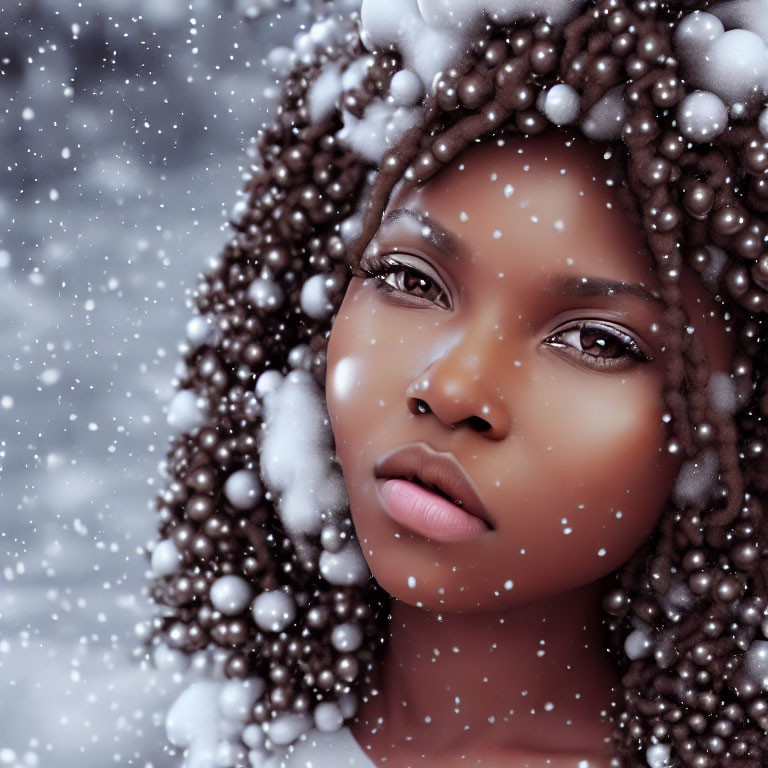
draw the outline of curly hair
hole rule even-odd
[[[475,140],[506,134],[533,135],[549,124],[536,105],[540,94],[558,83],[577,91],[584,115],[619,84],[625,84],[626,114],[620,139],[607,141],[623,167],[626,190],[639,216],[661,286],[667,364],[664,394],[669,432],[667,449],[693,461],[715,452],[719,474],[707,502],[669,500],[657,530],[645,548],[621,570],[604,604],[613,653],[623,674],[621,694],[611,713],[618,766],[647,766],[647,748],[666,744],[676,766],[758,768],[768,744],[768,696],[749,668],[749,649],[768,635],[768,541],[764,508],[768,494],[768,346],[765,341],[768,300],[768,143],[758,127],[758,109],[748,106],[718,137],[692,144],[681,131],[676,110],[687,92],[685,75],[672,47],[675,28],[688,12],[708,4],[650,0],[596,0],[560,30],[542,20],[488,28],[461,68],[446,70],[425,102],[422,118],[377,165],[341,142],[342,111],[361,118],[370,102],[387,96],[393,74],[403,67],[397,51],[367,51],[356,33],[297,62],[283,80],[281,101],[272,121],[258,135],[259,156],[246,187],[248,202],[217,265],[202,277],[193,301],[217,331],[187,351],[180,388],[209,403],[206,419],[174,440],[168,455],[169,483],[158,499],[160,537],[174,542],[180,564],[152,581],[152,596],[164,608],[155,621],[153,639],[189,653],[208,647],[226,649],[225,674],[231,678],[259,678],[265,683],[246,720],[265,725],[286,713],[304,714],[355,691],[364,695],[386,634],[388,597],[371,578],[364,584],[332,584],[319,573],[317,553],[355,536],[348,518],[327,525],[302,548],[284,527],[269,491],[252,505],[234,505],[225,491],[226,480],[241,470],[259,474],[264,410],[253,385],[264,372],[303,368],[324,388],[326,348],[334,316],[351,275],[363,275],[357,261],[378,228],[395,184],[423,184]],[[678,279],[685,263],[695,270],[720,304],[737,343],[730,379],[714,383],[700,335],[690,333]],[[275,632],[258,625],[245,600],[230,616],[213,606],[210,588],[223,576],[236,576],[251,585],[250,595],[282,589],[295,597],[295,619]],[[343,93],[330,116],[313,121],[309,104],[309,88],[331,64],[344,70],[365,55],[371,58],[361,82]],[[320,274],[331,310],[318,319],[302,311],[302,287]],[[362,631],[362,642],[352,652],[333,640],[333,631],[342,622],[354,622]],[[652,653],[627,655],[626,642],[634,632],[651,639]],[[346,236],[345,222],[363,218],[356,239]],[[691,599],[678,599],[683,586]],[[252,290],[256,281],[268,296]]]

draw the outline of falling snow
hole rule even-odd
[[[204,0],[54,2],[8,3],[0,14],[4,44],[0,56],[0,148],[4,178],[0,196],[0,320],[0,509],[0,765],[37,768],[130,766],[169,768],[180,762],[166,744],[163,722],[168,705],[180,693],[171,658],[160,673],[142,663],[141,636],[133,627],[152,612],[143,588],[149,563],[144,549],[156,536],[152,505],[159,481],[157,469],[172,434],[164,412],[173,394],[177,343],[186,336],[188,290],[226,241],[225,227],[249,167],[250,140],[265,116],[267,75],[260,65],[266,42],[288,44],[307,8],[281,0],[278,16],[259,0],[220,3]]]

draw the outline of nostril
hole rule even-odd
[[[425,414],[432,412],[430,408],[425,401],[416,398],[415,405],[415,412],[421,414]]]
[[[490,423],[481,418],[476,416],[473,416],[467,419],[467,421],[471,428],[479,432],[485,432],[492,428],[491,427]]]

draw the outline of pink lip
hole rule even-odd
[[[421,441],[396,448],[380,458],[375,467],[377,493],[388,515],[402,525],[417,533],[439,541],[460,541],[472,538],[493,529],[491,519],[471,479],[455,455],[449,452],[438,452],[425,442]]]
[[[398,478],[390,479],[379,478],[376,482],[377,492],[389,517],[407,529],[426,538],[442,542],[457,542],[475,539],[488,531],[489,527],[484,521],[438,495],[410,481]]]

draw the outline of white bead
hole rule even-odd
[[[413,72],[407,69],[403,69],[395,73],[392,78],[390,84],[390,94],[397,104],[401,106],[412,106],[418,103],[422,98],[424,91],[423,85],[420,78]]]
[[[340,235],[343,241],[347,245],[349,245],[355,241],[362,233],[362,217],[359,215],[354,215],[344,220],[340,226]]]
[[[248,291],[248,298],[254,305],[260,309],[274,310],[280,307],[283,303],[285,299],[285,294],[280,285],[270,278],[258,278],[250,284]]]
[[[262,485],[256,473],[249,470],[242,469],[235,472],[227,478],[224,487],[224,494],[231,505],[240,510],[249,510],[254,508],[261,500],[263,493]]]
[[[152,654],[153,662],[157,668],[164,671],[177,672],[183,672],[189,667],[189,656],[180,650],[169,648],[166,644],[162,643],[155,647]]]
[[[755,33],[744,29],[732,29],[721,35],[708,46],[702,61],[695,63],[701,67],[700,84],[712,91],[732,105],[738,102],[748,102],[762,95],[762,86],[768,72],[766,57],[766,47],[762,39]]]
[[[324,702],[317,705],[314,711],[314,719],[317,729],[323,732],[331,732],[338,731],[343,724],[344,720],[337,704],[330,702]]]
[[[627,656],[630,660],[634,660],[647,657],[652,654],[653,644],[648,634],[641,630],[635,630],[627,636],[624,645],[624,649]]]
[[[195,682],[185,689],[174,702],[167,713],[165,725],[167,738],[174,746],[187,747],[194,742],[215,743],[216,734],[217,702],[220,684],[212,682]]]
[[[580,111],[580,96],[574,88],[566,84],[557,84],[541,94],[539,98],[539,109],[551,122],[557,125],[567,125],[576,121]]]
[[[420,21],[416,0],[363,0],[360,12],[362,26],[375,43],[384,47],[397,44],[403,36],[405,20]]]
[[[682,134],[691,141],[702,143],[708,142],[718,136],[726,129],[728,122],[728,111],[722,100],[715,94],[705,91],[695,91],[684,98],[678,107],[677,118],[678,126]]]
[[[206,417],[205,413],[204,400],[198,397],[191,390],[182,390],[177,393],[169,403],[167,415],[167,422],[169,426],[181,432],[189,432],[201,426],[205,421]]]
[[[761,640],[757,640],[752,642],[746,654],[746,667],[748,672],[757,685],[763,690],[768,690],[768,641]]]
[[[614,140],[620,138],[623,126],[626,120],[627,106],[624,97],[624,85],[619,85],[611,89],[596,103],[592,107],[581,121],[581,128],[586,137],[596,141]]]
[[[670,760],[671,752],[670,746],[665,744],[652,744],[646,751],[646,762],[650,768],[671,768],[672,764]]]
[[[176,573],[181,569],[183,562],[183,556],[171,539],[166,539],[158,542],[153,550],[151,558],[151,566],[154,573],[159,576],[167,576]]]
[[[363,635],[361,628],[357,624],[351,623],[345,623],[334,627],[331,637],[331,643],[339,652],[353,652],[359,649],[362,643]]]
[[[768,107],[765,107],[760,114],[758,125],[763,138],[768,139]]]
[[[253,723],[246,726],[242,733],[242,739],[245,745],[251,749],[257,749],[261,748],[265,740],[265,734],[263,729],[258,725]]]
[[[252,612],[257,625],[264,631],[279,632],[292,623],[296,616],[296,607],[292,598],[282,590],[264,592],[257,596],[253,603]]]
[[[286,46],[278,46],[270,51],[266,59],[269,67],[280,77],[288,75],[296,60],[296,53],[290,48]]]
[[[323,577],[332,584],[346,586],[365,583],[369,577],[370,572],[357,542],[352,542],[338,553],[332,553],[326,550],[321,552],[319,560],[319,568]]]
[[[262,398],[268,393],[277,390],[280,386],[283,380],[282,374],[276,370],[267,370],[260,375],[257,380],[255,390],[258,397]]]
[[[288,363],[291,368],[307,370],[311,367],[312,355],[309,345],[305,344],[299,344],[292,348],[288,355]]]
[[[724,28],[722,22],[712,14],[700,11],[695,11],[682,19],[675,30],[674,39],[674,45],[678,51],[691,58],[700,54],[709,43],[724,33]]]
[[[298,714],[283,714],[275,718],[272,722],[265,725],[265,729],[269,738],[275,745],[284,746],[291,744],[303,733],[307,731],[311,726],[312,722],[308,715]]]
[[[242,746],[231,741],[220,741],[217,746],[216,751],[216,764],[217,768],[232,768],[233,766],[242,765],[245,758],[245,751]]]
[[[191,345],[196,347],[205,344],[214,344],[217,339],[218,333],[216,325],[213,319],[209,316],[204,315],[194,317],[189,320],[186,327],[186,332],[187,338]]]
[[[350,692],[340,695],[338,702],[339,708],[342,715],[345,719],[350,719],[356,715],[358,708],[358,701],[357,697],[354,693]]]
[[[327,274],[315,274],[305,281],[302,287],[300,298],[301,310],[310,317],[317,320],[322,320],[329,316],[335,306],[329,301],[326,285]]]
[[[229,719],[244,722],[249,718],[252,707],[263,694],[265,689],[264,681],[260,678],[251,678],[244,680],[233,680],[225,683],[219,695],[218,703],[219,709],[223,716]],[[252,744],[247,744],[251,747],[260,745]]]
[[[243,577],[232,575],[227,575],[219,578],[212,585],[210,591],[210,598],[214,607],[225,615],[236,615],[242,612],[249,604],[253,594],[251,585]]]

